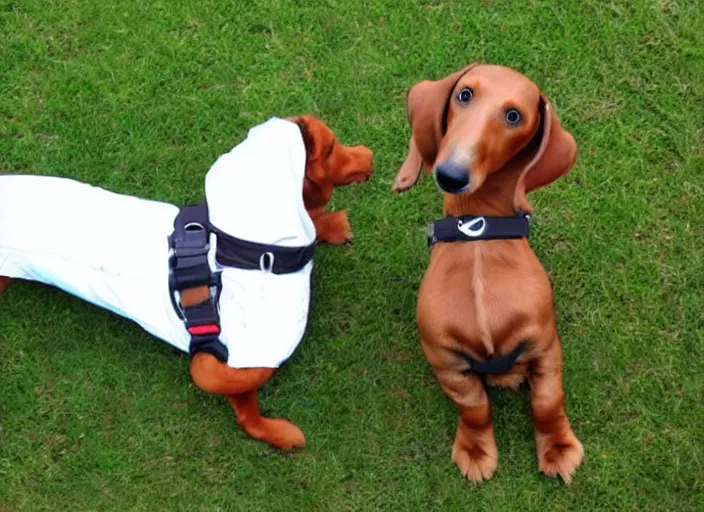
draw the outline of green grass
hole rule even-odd
[[[243,138],[247,129],[272,115],[319,114],[346,143],[365,143],[376,151],[376,175],[371,183],[337,191],[332,207],[348,208],[357,240],[352,248],[322,247],[316,254],[313,303],[307,335],[297,352],[260,394],[265,412],[290,417],[307,433],[308,450],[286,456],[244,436],[223,399],[202,393],[189,381],[187,360],[127,322],[52,289],[29,283],[14,284],[0,300],[0,511],[77,510],[693,510],[704,505],[704,189],[704,8],[699,0],[480,1],[317,0],[216,3],[207,0],[174,2],[0,0],[0,173],[31,173],[71,177],[121,192],[180,204],[200,199],[203,175],[216,158]],[[577,138],[581,157],[570,175],[531,197],[536,209],[532,244],[553,279],[561,335],[564,341],[566,404],[574,429],[586,448],[586,459],[570,487],[538,474],[526,390],[492,394],[500,462],[495,479],[477,488],[461,478],[449,457],[456,421],[454,408],[440,392],[419,347],[414,315],[417,288],[428,259],[423,236],[424,224],[439,217],[441,198],[428,178],[404,197],[391,197],[389,190],[408,143],[403,97],[408,87],[422,79],[442,76],[474,60],[510,65],[535,80],[554,101],[562,122]]]

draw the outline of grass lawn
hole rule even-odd
[[[18,282],[0,299],[0,511],[77,510],[696,510],[704,506],[704,189],[704,8],[699,0],[527,1],[274,0],[225,2],[156,0],[152,2],[0,0],[0,172],[67,176],[120,192],[181,204],[201,199],[203,177],[211,163],[243,138],[248,128],[271,117],[310,112],[322,116],[346,143],[366,143],[376,151],[376,173],[372,182],[337,191],[332,207],[348,209],[357,241],[352,248],[321,247],[316,255],[312,309],[307,334],[298,351],[260,394],[264,411],[292,419],[307,435],[308,449],[287,456],[242,434],[226,401],[203,393],[190,382],[187,358],[123,320],[52,289]],[[564,342],[566,405],[574,430],[585,446],[586,458],[570,487],[538,474],[526,391],[492,393],[500,461],[495,479],[476,487],[460,477],[449,456],[457,420],[453,405],[442,395],[420,349],[414,318],[417,289],[428,259],[423,227],[441,214],[441,197],[429,178],[405,196],[391,197],[389,190],[408,143],[403,95],[417,80],[440,77],[474,60],[510,65],[535,80],[552,99],[564,126],[576,136],[581,156],[570,175],[531,197],[536,210],[532,244],[553,279],[560,332]]]

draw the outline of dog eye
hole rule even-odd
[[[472,99],[473,95],[473,91],[471,88],[465,87],[458,93],[457,98],[460,103],[467,104]]]
[[[519,111],[515,109],[510,109],[506,111],[505,116],[507,123],[511,125],[515,125],[519,123],[521,121],[522,117]]]

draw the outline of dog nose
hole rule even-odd
[[[458,194],[463,192],[469,188],[470,180],[470,176],[466,167],[450,161],[446,161],[437,166],[435,172],[436,180],[440,188],[447,193]]]

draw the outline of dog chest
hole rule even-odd
[[[440,244],[433,249],[430,263],[420,287],[418,301],[418,320],[419,328],[424,339],[441,339],[451,332],[454,343],[476,347],[490,356],[506,343],[512,345],[522,340],[524,334],[536,335],[542,322],[538,315],[544,302],[551,301],[551,290],[543,269],[531,251],[532,257],[513,258],[500,250],[496,245],[517,243],[513,241],[474,242],[467,244]],[[488,253],[485,247],[489,244],[495,245]],[[526,274],[526,266],[531,267],[531,272]]]

